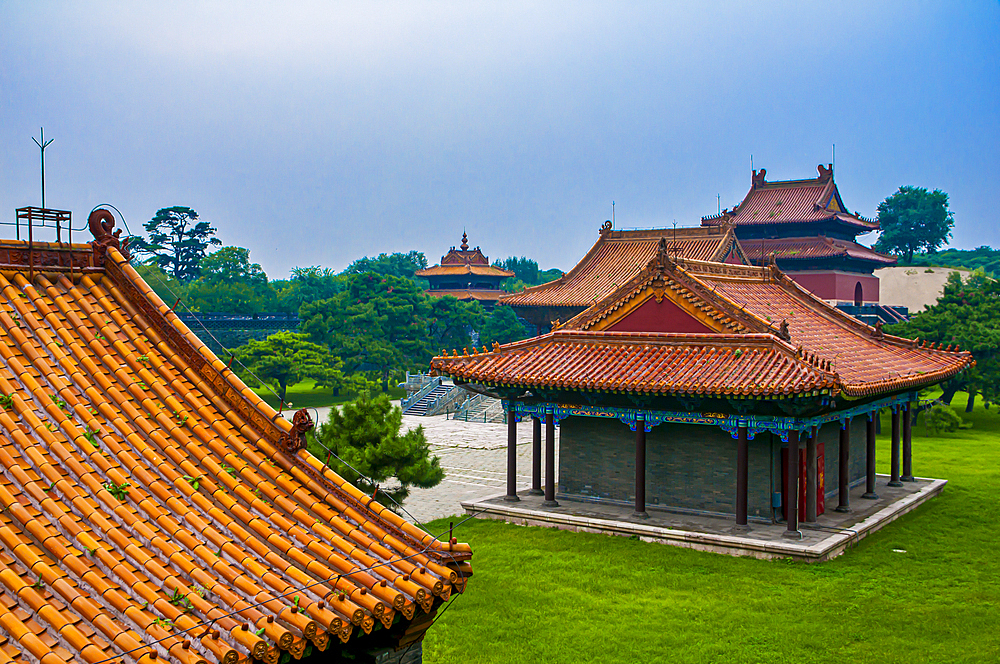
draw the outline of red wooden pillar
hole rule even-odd
[[[911,437],[912,415],[911,404],[907,403],[904,410],[903,421],[902,462],[902,481],[911,482],[915,480],[912,471],[912,452]]]
[[[838,468],[839,486],[839,502],[836,512],[850,512],[849,499],[849,481],[850,431],[851,421],[849,419],[841,424],[839,444],[839,464]]]
[[[875,419],[880,412],[876,411],[873,413],[869,413],[868,417],[866,433],[866,490],[861,498],[873,500],[880,498],[875,491],[876,485],[875,458],[876,454],[875,443],[876,439],[875,426]]]
[[[642,518],[648,517],[646,510],[646,500],[645,496],[646,490],[645,476],[646,472],[646,436],[645,423],[644,419],[636,419],[636,426],[635,493],[635,507],[634,516]]]
[[[555,499],[555,466],[554,443],[554,414],[551,412],[547,412],[545,418],[545,499],[542,506],[551,507],[559,506],[559,504]]]
[[[516,491],[516,450],[517,426],[515,405],[512,401],[507,412],[508,433],[507,456],[507,484],[506,493],[504,500],[510,502],[520,501]]]
[[[901,487],[902,483],[900,480],[900,423],[901,411],[900,407],[894,407],[892,411],[891,453],[891,476],[887,486],[894,487]]]
[[[806,465],[806,493],[804,521],[809,522],[816,522],[817,518],[817,490],[818,486],[817,447],[817,439],[818,431],[814,428],[807,433],[808,437],[805,443]]]
[[[541,456],[542,449],[541,436],[541,421],[539,417],[532,415],[533,430],[532,447],[532,486],[528,495],[542,495],[541,482],[541,467],[542,463]]]
[[[799,431],[790,431],[788,435],[788,446],[786,474],[786,500],[787,524],[786,531],[781,534],[785,537],[796,539],[801,539],[801,533],[798,528],[799,476]]]
[[[747,532],[751,529],[748,525],[748,430],[746,426],[739,426],[737,433],[737,464],[736,487],[736,525],[733,532]]]

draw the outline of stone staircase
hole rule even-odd
[[[404,409],[403,414],[421,416],[428,415],[430,409],[440,398],[446,396],[451,390],[458,389],[453,385],[443,384],[439,384],[409,405]]]
[[[504,414],[500,400],[483,395],[477,395],[466,400],[460,409],[454,413],[451,419],[469,422],[504,422]]]

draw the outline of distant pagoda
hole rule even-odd
[[[894,265],[896,260],[856,243],[856,236],[879,230],[878,222],[847,211],[834,180],[832,167],[819,164],[818,178],[770,182],[765,181],[766,170],[753,171],[751,188],[741,203],[731,211],[725,210],[720,214],[702,218],[702,227],[733,226],[748,260],[755,265],[767,264],[773,259],[779,268],[798,283],[829,303],[842,306],[879,304],[879,282],[873,271],[878,268]]]
[[[480,301],[486,309],[492,309],[501,296],[507,293],[501,289],[501,283],[504,279],[515,276],[513,272],[490,265],[488,257],[484,255],[479,247],[470,250],[467,235],[464,231],[459,249],[452,246],[447,254],[442,257],[440,264],[415,272],[416,276],[427,279],[430,284],[428,294],[434,297],[453,296],[463,301]]]

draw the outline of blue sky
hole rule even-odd
[[[547,267],[569,268],[588,250],[615,200],[618,227],[696,226],[701,216],[738,203],[750,185],[750,157],[774,179],[813,177],[836,143],[836,179],[848,207],[873,217],[877,203],[905,183],[948,191],[957,222],[952,246],[1000,245],[995,215],[1000,147],[1000,1],[892,2],[547,3],[389,2],[268,4],[264,3],[0,3],[0,220],[11,221],[15,207],[39,204],[38,129],[55,140],[46,153],[47,205],[74,211],[78,226],[96,203],[109,202],[120,208],[134,232],[161,207],[187,204],[216,226],[223,243],[248,247],[272,278],[284,278],[292,266],[321,265],[340,269],[356,257],[387,251],[423,250],[433,264],[466,230],[491,258],[525,254]]]

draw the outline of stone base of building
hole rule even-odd
[[[678,514],[663,510],[647,508],[647,518],[636,518],[633,506],[565,501],[557,507],[544,507],[542,498],[522,492],[518,503],[504,502],[502,495],[462,504],[467,514],[523,525],[553,527],[567,530],[636,537],[644,541],[655,542],[731,555],[761,558],[789,558],[811,562],[820,562],[834,558],[859,541],[941,493],[947,480],[919,478],[900,487],[888,487],[889,476],[879,475],[877,479],[878,500],[862,500],[863,486],[854,487],[850,494],[851,512],[837,512],[835,500],[815,522],[800,522],[801,540],[782,537],[787,528],[785,523],[751,520],[748,532],[734,532],[735,519],[708,515]]]
[[[374,664],[422,664],[422,643],[419,642],[399,650],[391,649],[386,649],[373,653],[373,660]]]

